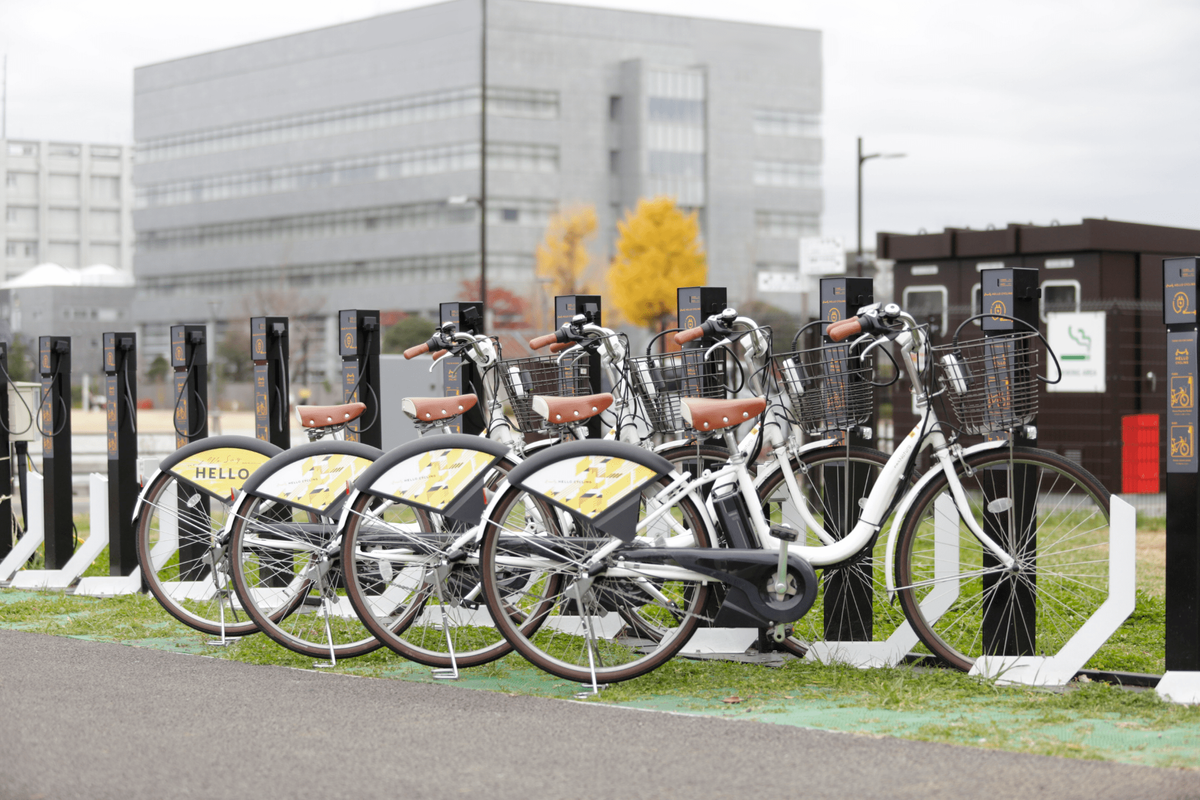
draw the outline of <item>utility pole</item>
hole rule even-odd
[[[856,275],[860,277],[863,275],[863,259],[862,204],[862,186],[863,164],[870,159],[881,158],[905,158],[905,153],[876,153],[863,155],[863,142],[862,137],[858,137],[857,142],[857,230]]]
[[[480,57],[481,67],[480,74],[481,96],[480,131],[480,185],[479,202],[480,224],[480,292],[479,298],[483,305],[486,313],[489,306],[487,284],[487,133],[487,0],[481,0],[481,44]],[[491,330],[487,326],[485,321],[485,330]]]

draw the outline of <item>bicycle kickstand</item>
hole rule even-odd
[[[432,668],[432,677],[439,680],[458,680],[460,676],[450,630],[450,626],[445,612],[446,606],[442,590],[442,582],[448,575],[451,568],[447,563],[428,570],[427,579],[433,582],[441,611],[441,623],[446,639],[451,664],[451,668]]]

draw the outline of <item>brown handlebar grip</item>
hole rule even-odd
[[[839,342],[851,336],[862,332],[862,326],[859,318],[857,316],[836,322],[830,324],[827,330],[827,334],[833,342]]]
[[[676,343],[681,345],[693,341],[702,337],[704,332],[702,327],[694,327],[679,332],[675,334],[674,339]]]
[[[532,349],[537,350],[549,345],[557,342],[557,333],[550,333],[530,340],[529,345]]]
[[[560,343],[556,342],[550,346],[549,351],[551,353],[558,353],[574,346],[575,343],[571,342],[566,342]]]
[[[435,361],[442,357],[448,351],[444,350],[439,350],[432,353],[432,357]]]
[[[403,356],[407,359],[411,359],[419,355],[429,352],[429,347],[428,342],[408,348],[403,352]]]

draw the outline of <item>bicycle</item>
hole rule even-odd
[[[221,537],[227,542],[233,587],[241,606],[264,635],[296,653],[329,660],[317,666],[333,666],[338,659],[364,655],[382,645],[360,622],[345,594],[337,525],[352,482],[383,454],[377,448],[346,440],[319,440],[342,431],[366,410],[362,402],[327,407],[299,407],[297,411],[311,441],[274,456],[245,480]]]
[[[582,442],[564,444],[528,459],[508,474],[509,486],[490,506],[480,555],[485,599],[501,634],[532,663],[563,678],[598,683],[630,679],[657,667],[678,651],[702,621],[769,627],[777,641],[785,637],[785,625],[803,617],[816,599],[815,566],[832,566],[860,554],[893,515],[887,546],[888,576],[913,627],[931,655],[962,669],[984,653],[1060,645],[1091,615],[1107,591],[1108,492],[1087,472],[1053,453],[1014,445],[1012,436],[963,449],[957,430],[939,420],[931,398],[947,391],[965,433],[1019,432],[1036,414],[1037,331],[996,336],[979,345],[963,342],[932,349],[927,331],[895,304],[860,308],[858,317],[829,326],[835,342],[857,333],[872,338],[856,358],[895,340],[923,416],[898,445],[860,505],[859,521],[839,539],[802,503],[795,504],[800,520],[820,538],[820,546],[800,545],[798,529],[768,522],[730,427],[768,409],[766,398],[728,401],[683,400],[692,428],[722,433],[734,454],[721,470],[690,480],[647,452],[618,443]],[[664,632],[658,640],[601,640],[603,597],[616,596]],[[520,494],[534,495],[570,516],[572,527],[511,526],[509,516]],[[933,467],[901,492],[914,472],[917,453],[932,449]],[[724,584],[726,595],[715,615],[706,610],[710,584]],[[942,389],[936,392],[931,374],[935,353]],[[779,540],[777,554],[761,549],[768,536]],[[1039,641],[1030,640],[1031,621],[1039,624]],[[696,490],[712,485],[707,500]],[[554,626],[555,617],[578,620]]]

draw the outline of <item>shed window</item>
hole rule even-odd
[[[947,324],[947,313],[948,291],[945,286],[915,286],[904,289],[902,299],[903,309],[913,316],[920,323],[931,323],[933,327],[932,333],[937,336],[945,332]]]
[[[1054,312],[1078,312],[1080,308],[1080,283],[1076,280],[1047,280],[1042,283],[1042,291],[1040,315],[1041,319],[1045,322],[1047,313]]]

